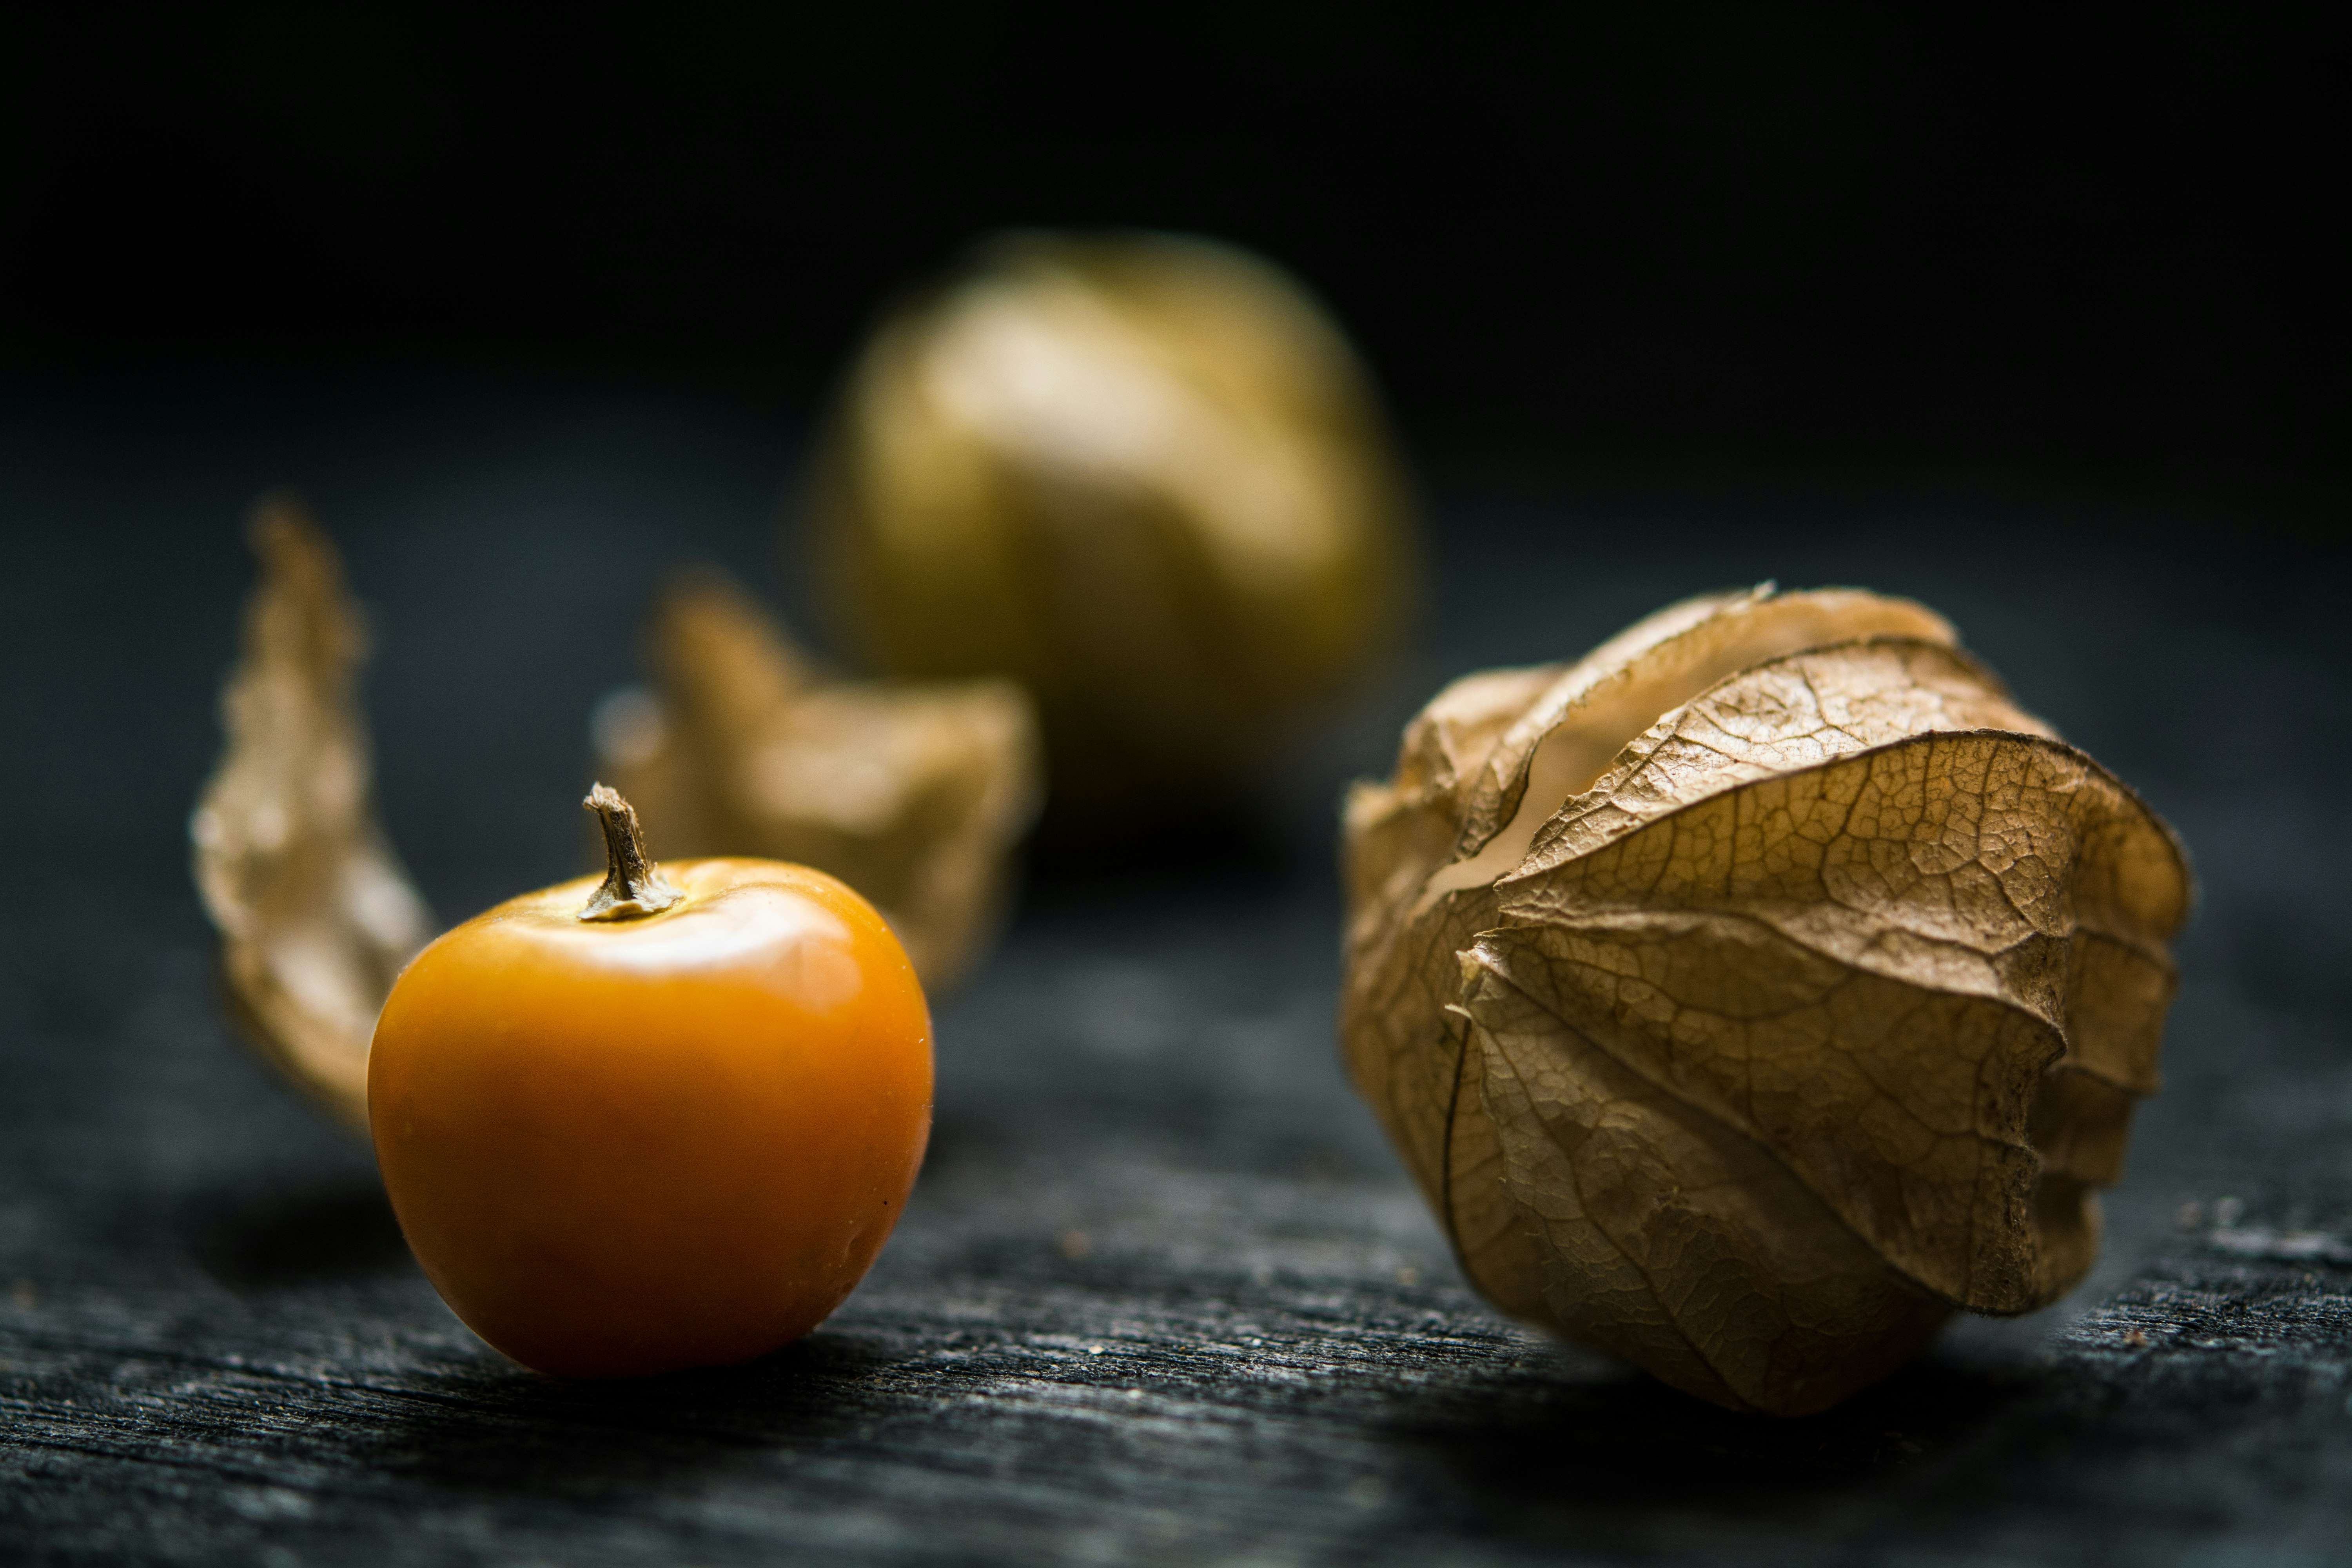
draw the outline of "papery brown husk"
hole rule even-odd
[[[825,675],[748,595],[714,573],[680,574],[660,593],[646,632],[646,652],[656,676],[657,714],[619,745],[604,744],[594,766],[635,805],[663,858],[746,854],[804,863],[837,876],[877,906],[901,940],[922,982],[934,990],[961,979],[987,948],[1005,902],[1015,847],[1037,812],[1042,772],[1035,719],[1024,692],[1006,679],[919,683],[846,681]]]
[[[1349,1065],[1441,1218],[1471,1279],[1504,1310],[1637,1363],[1675,1386],[1727,1405],[1795,1415],[1824,1408],[1904,1363],[1956,1308],[2008,1315],[2046,1305],[2083,1278],[2097,1249],[2096,1189],[2118,1178],[2133,1103],[2151,1091],[2174,972],[2166,944],[2186,915],[2191,885],[2178,840],[2130,791],[2013,702],[1932,611],[1855,590],[1780,595],[1767,587],[1671,605],[1573,665],[1483,673],[1448,686],[1407,729],[1394,778],[1351,793],[1344,829],[1349,910],[1340,1031]]]
[[[246,608],[240,657],[221,694],[226,750],[191,816],[194,879],[218,937],[222,991],[244,1033],[264,1059],[348,1129],[364,1132],[366,1060],[375,1018],[396,974],[434,933],[430,914],[390,847],[376,816],[368,729],[356,700],[356,676],[365,658],[364,627],[333,547],[296,498],[279,491],[257,503],[248,534],[263,574]]]

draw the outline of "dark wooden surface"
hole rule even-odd
[[[811,1339],[752,1367],[617,1386],[564,1386],[505,1364],[447,1315],[406,1258],[362,1152],[320,1127],[252,1067],[218,1022],[182,846],[184,812],[215,745],[211,703],[247,580],[237,519],[252,491],[289,479],[310,485],[377,616],[373,694],[393,831],[445,916],[572,870],[585,709],[631,668],[630,626],[655,569],[696,555],[771,580],[770,519],[791,447],[742,410],[670,400],[426,386],[302,396],[192,393],[20,401],[0,420],[0,517],[11,551],[5,709],[16,847],[0,928],[0,1560],[13,1563],[1522,1562],[2352,1562],[2352,1052],[2347,1052],[2346,570],[2332,555],[2186,531],[2153,505],[2097,514],[1959,491],[1777,502],[1552,494],[1461,481],[1437,490],[1429,652],[1358,719],[1271,783],[1244,831],[1179,833],[1118,868],[1063,855],[1040,869],[1000,957],[940,1014],[938,1132],[910,1214],[862,1290]],[[2061,1307],[2014,1323],[1963,1322],[1916,1367],[1829,1415],[1792,1423],[1732,1416],[1509,1326],[1472,1297],[1334,1059],[1330,792],[1348,770],[1383,765],[1395,722],[1445,674],[1571,652],[1681,592],[1767,574],[1915,592],[1948,610],[2033,706],[2148,793],[2189,838],[2205,888],[2168,1048],[2168,1091],[2146,1110],[2095,1277]]]

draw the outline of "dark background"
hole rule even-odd
[[[2333,487],[2344,465],[2341,37],[2317,8],[2180,7],[1988,25],[1959,11],[1673,6],[1457,22],[1268,6],[1031,19],[955,8],[584,8],[560,23],[362,4],[308,10],[53,11],[6,52],[0,163],[0,357],[32,385],[174,374],[331,376],[427,370],[631,380],[719,390],[803,417],[882,299],[1001,224],[1137,225],[1197,230],[1260,248],[1307,279],[1359,335],[1423,454],[1590,474],[2000,472],[2247,497]]]
[[[349,5],[308,15],[50,12],[0,36],[0,728],[8,804],[0,903],[0,1558],[42,1563],[1557,1562],[2340,1563],[2352,1529],[2352,696],[2338,237],[2341,47],[2295,21],[2170,8],[2111,24],[1649,7],[1615,21],[1442,27],[1239,9],[1083,28],[949,16],[573,11],[560,25]],[[908,1215],[862,1289],[815,1335],[750,1368],[587,1390],[520,1373],[452,1320],[405,1255],[362,1147],[337,1138],[239,1049],[210,991],[211,936],[187,879],[185,814],[218,752],[215,701],[251,574],[237,528],[258,490],[301,485],[343,550],[375,635],[365,689],[389,832],[445,921],[576,871],[590,705],[637,672],[635,625],[662,569],[710,558],[812,618],[778,526],[811,417],[871,313],[988,226],[1081,221],[1196,228],[1265,250],[1329,299],[1381,376],[1421,480],[1430,571],[1419,646],[1346,721],[1287,759],[1227,838],[1032,868],[1005,942],[970,988],[940,1001],[937,1130]],[[1463,670],[1570,656],[1671,598],[1772,575],[1913,594],[1948,613],[2030,707],[2141,791],[2187,839],[2200,878],[2158,1098],[2143,1110],[2094,1276],[2045,1313],[1957,1324],[1922,1362],[1833,1412],[1796,1423],[1737,1418],[1507,1324],[1476,1299],[1334,1058],[1333,799],[1347,775],[1385,768],[1402,718]]]

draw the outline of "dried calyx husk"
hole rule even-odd
[[[1045,724],[1056,822],[1122,831],[1139,808],[1194,808],[1203,797],[1251,783],[1281,740],[1375,670],[1399,640],[1412,583],[1410,508],[1368,375],[1341,332],[1297,282],[1263,259],[1210,241],[1152,233],[1031,234],[999,236],[940,288],[904,303],[880,324],[848,375],[814,465],[810,506],[830,606],[856,654],[886,673],[918,679],[1011,676],[1033,693]]]
[[[797,860],[841,877],[890,918],[927,987],[952,981],[978,959],[1003,900],[1012,851],[1035,811],[1040,767],[1027,699],[1006,681],[907,688],[824,680],[745,596],[715,579],[685,578],[663,596],[652,638],[664,696],[638,693],[600,712],[601,763],[642,808],[662,855],[747,854]],[[218,937],[222,989],[230,1012],[265,1060],[348,1129],[366,1131],[366,1065],[375,1021],[398,973],[438,930],[382,828],[374,803],[370,734],[355,689],[367,639],[333,545],[296,498],[279,491],[257,503],[249,531],[262,576],[246,608],[241,654],[222,691],[226,747],[191,817],[194,878]]]
[[[240,655],[221,695],[227,749],[191,816],[194,879],[219,939],[220,984],[232,1013],[262,1058],[343,1125],[364,1132],[367,1055],[376,1016],[396,974],[435,932],[429,912],[394,853],[376,816],[369,732],[356,698],[356,678],[367,647],[362,618],[345,588],[339,556],[298,499],[280,491],[257,503],[248,532],[262,576],[246,608]]]
[[[2167,943],[2187,914],[2192,883],[2177,838],[2126,786],[2021,708],[1936,614],[1914,603],[1847,589],[1781,594],[1767,586],[1671,605],[1571,664],[1478,673],[1451,684],[1407,728],[1393,778],[1355,786],[1345,809],[1349,952],[1340,1024],[1348,1064],[1432,1203],[1471,1279],[1503,1310],[1636,1363],[1675,1386],[1729,1406],[1794,1415],[1825,1408],[1914,1355],[1955,1308],[2008,1315],[2046,1305],[2084,1277],[2098,1246],[2097,1189],[2118,1177],[2134,1103],[2155,1089],[2163,1018],[2176,983]]]
[[[983,952],[1003,907],[1014,848],[1038,810],[1042,763],[1034,710],[1021,688],[1003,679],[921,684],[843,680],[823,672],[747,595],[717,574],[702,570],[676,576],[658,595],[646,639],[656,689],[630,689],[605,700],[593,725],[597,768],[656,826],[663,856],[751,855],[807,863],[839,877],[875,904],[893,925],[927,987],[953,984]]]

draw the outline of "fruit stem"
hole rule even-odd
[[[661,911],[681,901],[686,895],[662,876],[656,865],[648,858],[636,811],[616,790],[597,782],[582,804],[598,816],[608,853],[608,875],[576,917],[584,921],[635,919]]]

